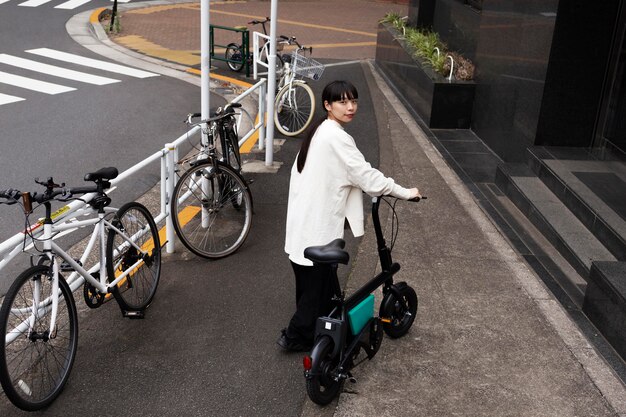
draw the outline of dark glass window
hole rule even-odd
[[[465,4],[467,4],[472,8],[479,11],[483,9],[482,8],[483,0],[464,0]]]

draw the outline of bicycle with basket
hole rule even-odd
[[[286,136],[296,136],[304,132],[313,119],[316,101],[312,90],[304,79],[319,80],[324,72],[324,65],[307,55],[312,53],[312,47],[305,47],[298,42],[295,37],[280,36],[281,43],[297,46],[290,54],[281,54],[282,69],[277,84],[277,91],[274,103],[274,121],[279,132]]]

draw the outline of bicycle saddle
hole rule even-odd
[[[315,246],[307,247],[304,252],[304,256],[315,263],[322,264],[337,264],[335,263],[347,264],[349,260],[349,256],[348,252],[344,251],[345,243],[344,239],[336,239],[325,245],[321,246]]]
[[[104,180],[110,180],[115,178],[118,176],[118,172],[117,168],[113,167],[108,167],[106,168],[102,168],[95,172],[91,173],[87,173],[84,178],[84,181],[91,181],[98,182]]]

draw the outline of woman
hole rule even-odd
[[[318,317],[328,314],[332,308],[333,285],[331,267],[327,265],[315,265],[303,256],[304,249],[310,246],[324,245],[337,238],[343,238],[344,225],[347,220],[354,236],[364,235],[364,223],[362,191],[374,196],[391,195],[403,199],[409,199],[420,196],[417,188],[408,189],[400,186],[369,164],[357,148],[354,140],[342,127],[353,121],[358,105],[358,91],[349,81],[333,81],[325,87],[322,94],[322,103],[327,113],[326,117],[312,127],[300,150],[291,172],[286,227],[285,251],[289,256],[296,280],[296,310],[287,328],[283,329],[277,342],[283,349],[291,351],[308,351],[313,343],[315,324]]]

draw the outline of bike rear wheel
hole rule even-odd
[[[295,81],[285,86],[276,94],[274,120],[277,128],[284,136],[296,136],[304,132],[311,122],[314,114],[315,106],[315,97],[313,92],[309,86],[303,81]]]
[[[312,375],[306,379],[306,387],[309,398],[318,405],[328,405],[338,394],[342,385],[343,380],[335,380],[331,375],[337,366],[339,361],[339,355],[332,357],[333,348],[333,344],[329,337],[327,336],[318,339],[312,349],[311,356],[313,360]]]
[[[247,184],[230,166],[219,163],[215,167],[210,160],[193,167],[182,175],[174,190],[171,210],[175,231],[182,242],[190,251],[199,256],[210,259],[222,258],[235,252],[244,242],[248,235],[251,226],[252,210],[252,199]]]
[[[5,393],[12,403],[23,410],[32,411],[42,409],[50,404],[58,397],[68,380],[77,350],[78,322],[75,304],[70,288],[60,275],[57,295],[59,299],[55,329],[50,333],[53,286],[50,267],[42,265],[29,268],[19,275],[7,293],[0,311],[0,327],[2,338],[5,342],[0,350],[0,382]],[[34,304],[37,297],[39,306],[35,312]]]
[[[225,57],[228,66],[231,70],[236,72],[240,72],[244,66],[242,48],[238,45],[234,43],[231,43],[227,45],[225,52]]]
[[[114,287],[113,295],[124,310],[136,311],[145,309],[151,302],[156,292],[160,277],[161,265],[161,246],[157,228],[152,216],[146,207],[136,202],[131,202],[122,206],[117,212],[113,224],[147,254],[143,255],[138,249],[130,244],[124,236],[113,229],[109,229],[106,248],[106,263],[108,278],[110,282],[130,269],[129,274]]]

